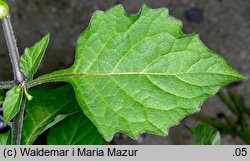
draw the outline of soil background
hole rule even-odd
[[[95,10],[105,10],[116,4],[122,4],[129,13],[134,14],[139,11],[141,4],[144,3],[153,8],[166,7],[170,10],[170,14],[183,22],[183,30],[186,34],[195,32],[199,33],[201,40],[205,43],[207,47],[219,54],[227,60],[230,66],[242,73],[249,79],[250,76],[250,1],[248,0],[119,0],[40,0],[7,0],[11,8],[12,21],[19,48],[20,55],[22,54],[25,48],[31,46],[43,36],[49,32],[51,36],[50,44],[43,61],[36,76],[57,70],[67,68],[73,63],[74,57],[75,43],[79,34],[86,28],[92,15]],[[114,144],[194,144],[194,141],[188,131],[181,125],[170,128],[170,133],[168,137],[161,137],[148,134],[144,134],[135,141],[122,134],[117,134],[112,142]],[[11,80],[13,75],[2,30],[0,32],[0,80]],[[213,116],[220,111],[226,109],[223,105],[215,95],[202,105],[202,113]],[[237,92],[245,98],[246,104],[250,105],[250,80],[248,79],[237,87]],[[243,144],[240,139],[227,136],[222,136],[222,144]],[[191,116],[182,120],[182,123],[192,127],[199,123]],[[194,8],[198,9],[198,12],[190,13]]]

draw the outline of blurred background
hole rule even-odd
[[[244,75],[248,78],[250,77],[250,0],[140,0],[41,0],[8,0],[11,9],[12,21],[13,26],[17,40],[20,54],[24,51],[25,47],[30,47],[44,35],[49,32],[51,36],[50,44],[47,51],[44,59],[39,69],[37,76],[57,70],[69,67],[73,62],[75,54],[75,43],[79,34],[86,28],[92,15],[95,10],[105,10],[117,4],[122,4],[128,13],[134,14],[138,12],[142,3],[144,3],[153,8],[166,7],[170,10],[170,14],[183,22],[183,29],[184,33],[190,33],[195,32],[199,33],[201,39],[206,45],[206,46],[220,55],[235,69]],[[142,135],[135,141],[122,134],[117,134],[114,139],[110,144],[196,144],[193,138],[187,127],[193,127],[200,124],[201,122],[205,122],[211,125],[221,132],[222,140],[222,144],[250,144],[250,136],[249,127],[250,121],[249,117],[250,93],[250,79],[245,81],[232,84],[222,89],[219,96],[218,95],[211,98],[203,104],[200,114],[187,117],[183,119],[180,125],[171,128],[168,137],[163,137],[147,134]],[[0,80],[12,80],[12,75],[11,64],[7,53],[7,49],[2,30],[0,32]]]

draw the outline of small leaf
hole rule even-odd
[[[196,141],[197,144],[202,145],[220,145],[221,143],[220,133],[211,128],[206,124],[201,124],[203,125],[200,125],[194,128],[189,129],[193,136]]]
[[[74,92],[71,86],[67,85],[56,89],[51,90],[47,89],[41,89],[29,90],[33,97],[32,101],[26,101],[26,113],[24,121],[23,133],[22,138],[23,136],[23,144],[32,144],[39,135],[49,128],[53,126],[65,118],[79,111],[80,109],[77,103]]]
[[[13,119],[20,110],[21,105],[23,97],[23,90],[20,86],[16,86],[14,87],[8,91],[4,100],[3,105],[4,123],[5,126]]]
[[[11,138],[10,140],[11,136],[10,133],[11,133],[9,130],[8,132],[4,134],[0,134],[0,145],[10,145],[10,142]]]
[[[20,65],[20,69],[27,78],[27,80],[28,82],[32,80],[34,75],[36,72],[40,64],[43,57],[49,41],[49,34],[47,35],[33,46],[30,48],[26,48],[23,55],[21,56]]]
[[[48,144],[51,145],[99,145],[103,143],[102,137],[101,136],[94,125],[93,124],[82,112],[79,112],[75,114],[62,121],[50,129],[48,136]]]
[[[92,121],[107,141],[110,141],[116,132],[123,132],[134,138],[143,132],[147,132],[160,135],[166,135],[168,128],[178,123],[180,119],[199,110],[200,105],[209,97],[213,95],[224,85],[233,81],[245,79],[244,77],[229,67],[225,61],[219,56],[205,47],[196,34],[185,35],[181,30],[181,22],[169,16],[167,9],[151,9],[144,5],[141,10],[136,16],[129,16],[119,4],[106,12],[96,11],[89,26],[80,36],[77,43],[76,56],[76,60],[71,68],[45,75],[30,83],[29,86],[33,86],[39,84],[49,82],[69,82],[74,88],[78,102],[84,112]]]

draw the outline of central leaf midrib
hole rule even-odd
[[[64,74],[54,75],[46,77],[46,75],[43,77],[38,78],[37,80],[46,79],[52,78],[50,79],[57,78],[69,77],[86,76],[104,76],[121,75],[150,75],[167,76],[172,76],[188,74],[214,74],[227,76],[236,77],[238,76],[235,76],[223,73],[219,73],[213,72],[214,73],[204,72],[190,72],[172,73],[160,73],[144,72],[117,72],[115,73],[80,73]]]
[[[239,79],[241,78],[239,76],[235,75],[231,75],[224,73],[218,73],[200,72],[196,72],[190,73],[192,72],[170,73],[160,73],[142,72],[120,72],[112,73],[114,72],[108,73],[69,73],[72,72],[66,69],[58,72],[48,74],[34,80],[28,83],[27,87],[30,88],[38,85],[44,83],[54,82],[58,81],[59,82],[63,82],[65,81],[64,78],[73,77],[80,77],[101,76],[110,76],[129,75],[137,75],[156,76],[176,76],[188,74],[213,74],[225,76],[234,77]],[[243,78],[242,78],[241,79],[245,79]],[[66,81],[68,81],[67,79]]]
[[[180,73],[160,73],[142,72],[118,72],[114,73],[79,73],[65,74],[61,74],[55,75],[57,74],[50,76],[46,76],[46,75],[35,80],[30,83],[32,84],[38,81],[49,80],[47,81],[54,79],[70,77],[76,77],[83,76],[81,77],[96,76],[111,76],[128,75],[140,75],[163,76],[175,76],[189,74],[213,74],[227,76],[233,77],[237,77],[235,74],[235,76],[223,73],[218,73],[212,72],[214,73],[204,72],[198,72],[188,73],[184,72]]]

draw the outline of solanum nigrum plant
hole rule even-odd
[[[244,79],[244,77],[229,67],[225,61],[219,56],[204,46],[197,34],[184,34],[181,30],[181,21],[169,16],[167,8],[157,9],[151,9],[144,4],[137,15],[128,15],[120,4],[105,12],[99,11],[95,12],[88,27],[79,37],[77,42],[75,63],[69,68],[44,75],[35,79],[33,78],[43,57],[49,41],[48,34],[33,46],[25,50],[20,59],[8,14],[8,5],[1,0],[1,16],[6,40],[13,68],[15,81],[1,82],[0,89],[9,89],[5,96],[3,104],[4,126],[8,126],[13,118],[12,129],[12,144],[32,144],[38,136],[49,128],[47,144],[100,144],[103,137],[106,141],[110,141],[116,132],[122,132],[133,138],[145,132],[161,135],[166,135],[169,127],[178,124],[179,120],[186,116],[198,111],[200,106],[207,98],[216,94],[220,87],[230,82]],[[70,84],[54,89],[30,88],[49,82],[66,82]]]

